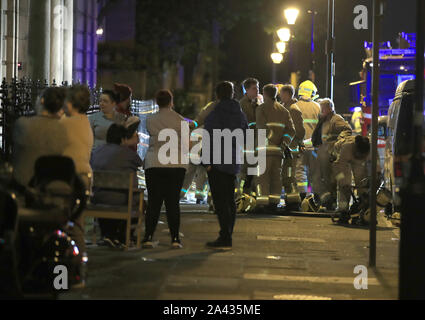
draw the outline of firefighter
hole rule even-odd
[[[288,84],[282,86],[280,90],[280,96],[282,104],[289,112],[295,128],[295,135],[289,147],[290,152],[290,156],[288,159],[284,158],[282,169],[282,184],[288,199],[288,195],[297,192],[297,183],[295,174],[296,170],[296,164],[300,154],[300,147],[301,149],[305,146],[303,142],[305,134],[305,129],[303,123],[302,111],[297,107],[297,99],[294,98],[295,94],[295,89],[292,85]]]
[[[337,183],[337,202],[338,206],[337,211],[341,212],[341,219],[345,220],[349,219],[348,212],[351,194],[352,176],[354,177],[355,186],[357,186],[357,195],[367,192],[366,186],[361,187],[361,181],[369,176],[368,171],[368,164],[370,161],[370,143],[369,138],[359,135],[351,136],[340,137],[332,149],[331,155],[333,175],[335,176]],[[380,172],[379,164],[378,166],[377,171]]]
[[[190,163],[187,171],[185,177],[182,187],[180,197],[184,199],[192,184],[193,179],[196,186],[195,197],[197,204],[203,204],[208,194],[207,179],[207,173],[205,168],[201,165],[197,165]]]
[[[205,199],[208,195],[207,178],[207,173],[205,168],[201,165],[197,165],[190,163],[187,171],[185,177],[180,195],[181,199],[185,197],[191,185],[194,178],[196,186],[195,196],[197,204],[201,204]],[[217,104],[217,101],[211,101],[203,108],[195,119],[196,120],[191,121],[189,125],[190,129],[193,130],[203,126],[206,118],[214,109]]]
[[[242,85],[244,89],[245,93],[243,97],[240,101],[241,107],[246,116],[248,121],[249,129],[256,130],[256,110],[263,102],[263,97],[259,93],[259,81],[254,78],[249,78],[243,81]],[[246,157],[239,176],[239,192],[242,193],[242,192],[250,194],[253,189],[253,181],[254,176],[246,174],[250,165],[246,162]],[[244,150],[245,153],[255,153],[256,141],[253,149],[249,150]]]
[[[310,81],[308,80],[300,84],[298,91],[299,98],[297,105],[302,113],[304,129],[305,129],[304,146],[300,151],[299,159],[297,161],[296,177],[298,189],[302,201],[308,193],[308,187],[309,181],[314,192],[320,182],[319,170],[317,165],[316,156],[311,140],[312,134],[319,120],[320,108],[319,104],[313,101],[313,100],[317,98],[317,87]]]
[[[356,107],[354,110],[351,120],[351,124],[354,129],[353,132],[353,134],[357,135],[361,135],[362,133],[362,120],[363,116],[362,109],[361,107]]]
[[[339,136],[347,136],[352,134],[352,130],[350,124],[341,116],[335,113],[335,109],[333,101],[330,99],[326,98],[321,100],[320,101],[321,114],[319,122],[313,133],[312,138],[313,145],[317,148],[317,158],[319,165],[319,170],[321,182],[319,186],[315,191],[319,194],[321,202],[328,209],[333,209],[333,205],[335,201],[336,189],[336,182],[335,178],[332,174],[332,169],[330,159],[330,154]]]
[[[256,109],[256,115],[257,129],[265,129],[267,133],[267,139],[265,144],[266,152],[266,171],[257,178],[257,197],[256,201],[259,211],[266,206],[270,210],[276,210],[277,206],[280,202],[282,187],[281,174],[283,154],[284,150],[290,145],[295,134],[295,129],[289,111],[276,101],[277,91],[277,87],[272,84],[264,86],[263,91],[265,102]]]

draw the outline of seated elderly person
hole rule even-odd
[[[15,125],[13,133],[13,154],[14,178],[22,187],[28,187],[34,175],[34,169],[37,159],[43,156],[71,156],[65,152],[71,145],[70,139],[66,127],[60,118],[63,113],[64,104],[66,93],[65,89],[57,87],[51,87],[44,90],[39,99],[37,107],[37,115],[32,117],[22,117],[18,119]],[[81,221],[82,220],[78,219],[74,221],[74,228],[66,231],[75,241],[79,249],[81,258],[86,255],[86,251]],[[79,168],[77,161],[77,169]]]
[[[88,176],[93,172],[90,166],[90,158],[94,140],[93,133],[86,113],[90,106],[90,92],[87,86],[75,84],[68,89],[65,101],[65,112],[67,116],[62,118],[61,121],[68,135],[69,143],[64,152],[65,155],[73,159],[78,174],[80,174],[88,189],[90,185]]]
[[[137,147],[139,143],[139,138],[138,129],[141,121],[140,120],[137,116],[130,116],[126,121],[124,125],[126,129],[126,137],[128,141],[127,142],[129,148],[134,151],[137,152]]]
[[[91,165],[93,170],[128,172],[136,172],[143,164],[138,154],[129,148],[133,142],[131,137],[127,139],[127,131],[125,127],[117,124],[112,124],[107,132],[106,140],[106,144],[96,148],[93,152],[91,160]],[[123,248],[125,241],[125,221],[110,219],[99,219],[99,223],[104,242],[111,247],[118,247]],[[122,206],[127,205],[128,198],[126,191],[114,191],[98,189],[94,189],[93,203],[100,204]]]
[[[36,116],[30,117],[22,117],[17,120],[13,132],[13,150],[12,161],[14,168],[14,177],[17,182],[23,186],[27,186],[34,174],[34,165],[37,159],[42,156],[55,155],[63,155],[69,143],[69,139],[64,126],[60,121],[60,113],[64,105],[66,91],[62,88],[56,87],[52,87],[44,90],[39,99],[37,108],[38,112]]]

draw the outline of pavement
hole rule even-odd
[[[184,249],[171,250],[165,215],[161,215],[155,238],[160,243],[153,249],[132,250],[124,252],[94,245],[89,246],[88,282],[85,288],[60,295],[60,299],[131,299],[154,300],[310,300],[393,299],[397,299],[398,285],[398,261],[399,231],[380,215],[377,230],[377,268],[367,268],[367,289],[355,289],[354,281],[358,274],[353,272],[356,266],[368,266],[369,252],[369,229],[361,227],[333,225],[330,218],[305,216],[238,215],[233,238],[233,249],[229,251],[219,251],[206,248],[204,243],[216,239],[219,228],[216,216],[208,212],[205,206],[186,205],[181,216],[181,230]]]

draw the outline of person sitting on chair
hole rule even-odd
[[[133,151],[128,147],[131,139],[126,138],[127,132],[124,126],[116,124],[112,124],[107,132],[106,140],[106,144],[99,147],[93,152],[91,160],[91,165],[94,171],[99,170],[107,171],[130,172],[137,172],[138,168],[144,164],[136,152]],[[106,244],[112,247],[123,247],[125,242],[125,220],[99,219],[99,223],[102,235]],[[127,205],[127,192],[113,191],[98,189],[94,189],[93,203],[118,206],[123,206]]]
[[[62,109],[64,105],[65,95],[65,89],[57,87],[49,87],[43,91],[39,99],[37,108],[39,112],[33,117],[21,117],[16,121],[13,132],[13,144],[12,163],[14,167],[14,178],[22,186],[27,187],[34,174],[34,166],[37,159],[43,156],[52,155],[63,155],[69,144],[69,139],[64,125],[59,121],[60,117],[59,113]]]

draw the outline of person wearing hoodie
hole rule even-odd
[[[241,109],[240,103],[233,99],[234,95],[234,85],[230,82],[226,81],[218,84],[216,88],[216,92],[218,103],[205,120],[204,128],[209,135],[210,139],[210,146],[206,145],[206,138],[203,139],[203,152],[210,149],[209,158],[203,154],[203,161],[207,168],[208,177],[215,209],[220,225],[220,234],[216,241],[206,243],[208,247],[215,248],[230,249],[232,246],[232,235],[235,223],[236,215],[235,192],[235,184],[236,176],[240,171],[241,167],[243,146],[238,139],[232,139],[231,150],[224,148],[223,137],[220,139],[213,139],[213,131],[218,130],[229,130],[233,132],[238,129],[243,131],[245,137],[248,126],[248,122],[246,116]],[[224,159],[228,160],[229,156],[228,152],[231,152],[231,163],[225,163]],[[219,153],[221,157],[218,162],[215,152]]]
[[[303,116],[301,111],[297,105],[297,100],[295,97],[295,89],[292,85],[288,84],[282,86],[280,93],[281,101],[283,105],[289,112],[295,128],[295,135],[289,147],[291,155],[291,158],[284,160],[282,168],[282,183],[286,194],[296,192],[297,188],[297,182],[295,173],[296,171],[296,166],[298,158],[304,147],[303,141],[305,136],[305,129],[303,123]]]
[[[261,211],[266,207],[272,211],[277,210],[277,206],[280,202],[282,189],[282,184],[281,175],[283,155],[285,151],[291,143],[295,134],[295,129],[289,111],[276,101],[278,90],[276,86],[272,84],[268,84],[263,89],[264,98],[265,102],[256,109],[256,117],[257,129],[265,129],[267,132],[267,138],[265,146],[266,150],[266,171],[258,177],[257,192],[257,202],[258,210]]]

